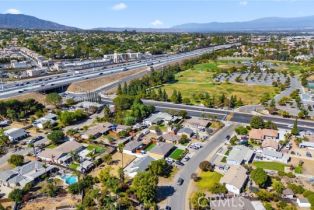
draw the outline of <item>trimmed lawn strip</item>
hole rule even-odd
[[[177,149],[173,151],[170,155],[170,158],[177,160],[181,160],[183,157],[185,153],[185,151],[181,149],[178,149],[177,147]]]
[[[153,143],[149,145],[145,150],[145,151],[149,151],[155,147],[156,145],[157,144],[153,144]]]
[[[220,180],[223,175],[219,173],[215,172],[211,172],[209,171],[207,172],[201,172],[199,176],[200,177],[200,181],[196,182],[197,187],[202,191],[208,191],[212,188],[214,184],[219,183]]]
[[[258,161],[256,162],[254,162],[253,165],[258,168],[262,168],[268,170],[280,171],[284,172],[284,169],[286,165],[282,163],[274,162]]]
[[[95,153],[101,153],[105,151],[105,148],[100,146],[95,145],[91,145],[91,144],[87,146],[87,150],[88,150],[90,151],[95,150]]]
[[[72,163],[69,165],[69,169],[70,168],[74,170],[76,170],[79,166],[79,164],[77,163]]]

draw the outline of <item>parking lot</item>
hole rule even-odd
[[[258,73],[244,72],[246,73],[234,72],[236,73],[229,74],[223,73],[218,75],[215,80],[217,82],[227,82],[225,81],[234,82],[239,82],[251,85],[261,85],[272,86],[275,81],[277,82],[284,83],[288,77],[283,74],[279,73],[268,73],[266,72]]]

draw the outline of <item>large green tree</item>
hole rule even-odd
[[[24,157],[23,155],[13,154],[13,156],[12,154],[8,160],[9,163],[15,166],[20,166],[24,164]]]
[[[57,93],[50,93],[46,95],[46,102],[51,105],[57,106],[61,104],[62,100],[62,97]]]
[[[153,174],[158,176],[162,176],[165,177],[169,176],[169,175],[171,171],[171,166],[165,161],[167,160],[161,159],[160,160],[152,161],[149,167],[149,171]]]
[[[63,142],[65,137],[65,136],[62,130],[56,130],[52,131],[49,135],[48,133],[47,137],[53,144],[57,145]]]
[[[136,195],[140,202],[144,203],[144,205],[148,206],[154,203],[156,198],[157,188],[158,181],[158,177],[150,172],[139,172],[134,178],[132,183],[132,187],[131,187],[134,191]]]
[[[296,136],[296,135],[300,134],[299,133],[298,125],[297,118],[294,122],[293,126],[291,130],[291,134]]]
[[[257,129],[264,128],[265,124],[263,119],[259,116],[254,116],[251,118],[250,125],[251,127],[255,129]]]
[[[268,183],[269,179],[269,178],[266,172],[261,168],[257,168],[257,169],[252,170],[250,174],[251,178],[255,183],[261,187],[266,187]]]

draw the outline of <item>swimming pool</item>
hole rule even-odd
[[[68,185],[71,185],[78,182],[78,177],[70,174],[66,174],[68,175],[64,175],[60,178]]]

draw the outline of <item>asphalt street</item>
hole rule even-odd
[[[175,188],[175,192],[168,198],[168,204],[172,210],[181,210],[188,209],[188,206],[186,206],[186,202],[188,198],[187,192],[189,184],[191,180],[191,174],[195,172],[198,167],[200,162],[206,159],[210,153],[214,152],[220,144],[226,140],[227,135],[232,135],[236,126],[237,125],[233,124],[224,127],[223,129],[219,131],[210,138],[207,142],[204,147],[199,150],[186,164],[182,169],[176,176],[173,183],[172,187]],[[177,185],[176,182],[179,177],[183,178],[184,180],[183,184],[180,186]]]

